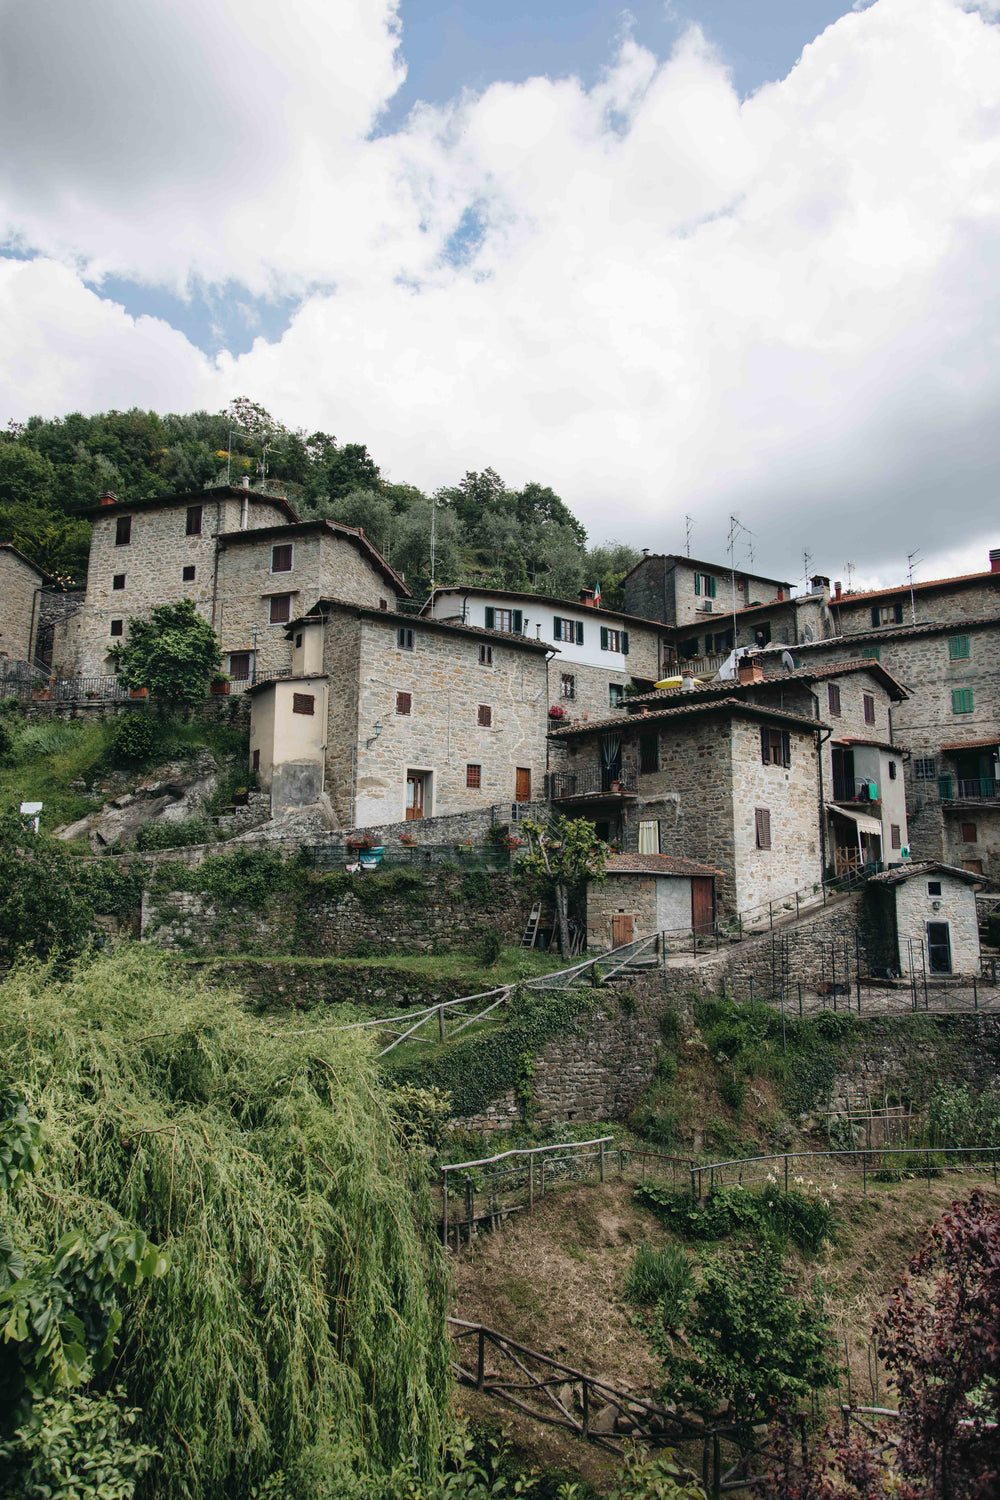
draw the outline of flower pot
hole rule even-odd
[[[130,689],[129,696],[132,698],[146,698],[148,695],[148,688],[144,687],[139,687],[141,688]]]
[[[222,696],[230,693],[231,684],[228,680],[222,681],[212,682],[210,686],[210,694]]]

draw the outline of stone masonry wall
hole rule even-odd
[[[0,546],[0,664],[5,657],[11,662],[28,661],[31,655],[32,631],[37,614],[36,591],[40,590],[43,581],[36,571],[11,550]]]
[[[1000,608],[1000,574],[986,574],[980,581],[958,586],[953,585],[946,589],[916,590],[913,597],[917,623],[960,623],[979,619],[986,615],[997,613]],[[904,587],[895,595],[885,599],[852,601],[849,595],[834,603],[834,609],[844,633],[864,632],[873,628],[871,614],[872,606],[891,605],[899,601],[903,606],[903,622],[911,623],[911,603],[909,591]]]
[[[454,980],[430,979],[411,971],[383,965],[337,959],[315,962],[269,959],[233,958],[218,960],[190,960],[190,966],[214,985],[235,987],[253,1004],[272,1012],[283,1008],[308,1010],[339,1003],[373,1006],[379,1016],[397,1007],[421,1008],[463,997],[469,985]]]
[[[760,724],[754,721],[734,717],[732,724],[733,802],[736,910],[746,911],[821,881],[824,873],[820,845],[819,777],[815,735],[810,731],[790,730],[790,767],[762,764]],[[771,849],[756,848],[755,809],[768,808],[770,815]]]

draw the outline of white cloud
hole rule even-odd
[[[68,268],[37,339],[28,325],[45,291],[23,282],[16,294],[25,342],[8,372],[16,410],[109,403],[218,404],[244,389],[288,420],[365,440],[394,476],[433,486],[490,462],[514,482],[535,476],[555,485],[598,538],[616,533],[658,548],[676,546],[692,511],[697,551],[718,553],[731,509],[758,533],[757,562],[794,574],[803,546],[833,574],[848,557],[898,574],[906,551],[962,550],[983,565],[998,478],[1000,161],[1000,34],[982,15],[949,0],[881,0],[826,29],[787,77],[740,104],[723,65],[696,30],[662,63],[627,38],[604,79],[589,91],[572,79],[494,85],[445,109],[419,109],[396,135],[365,138],[400,75],[392,8],[295,0],[290,19],[312,28],[307,46],[284,43],[265,4],[98,2],[109,56],[90,48],[86,83],[60,95],[83,44],[69,0],[49,0],[68,30],[45,87],[32,94],[29,69],[0,128],[23,121],[18,175],[0,169],[9,225],[55,258],[177,284],[194,275],[283,290],[320,280],[336,290],[308,295],[281,342],[211,365],[169,330],[73,295]],[[0,36],[28,49],[42,5],[7,0]],[[470,207],[485,231],[469,263],[453,265],[444,247]],[[162,87],[125,66],[142,49],[158,49]],[[97,323],[89,397],[69,395],[88,383],[79,327]],[[126,103],[89,131],[90,112],[118,89]],[[121,388],[146,364],[132,397]]]

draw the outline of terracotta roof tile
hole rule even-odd
[[[709,866],[671,855],[628,853],[610,856],[606,863],[607,874],[641,874],[710,877],[721,877],[723,872]]]

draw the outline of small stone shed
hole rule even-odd
[[[604,949],[660,932],[690,932],[692,926],[711,931],[715,916],[715,882],[719,872],[712,867],[670,855],[629,853],[608,857],[605,885],[590,881],[587,890],[587,939],[589,948]]]
[[[896,952],[899,972],[935,975],[978,975],[980,971],[980,944],[975,893],[984,883],[980,875],[940,862],[911,863],[872,877],[869,883],[876,917],[886,937],[883,951]]]

